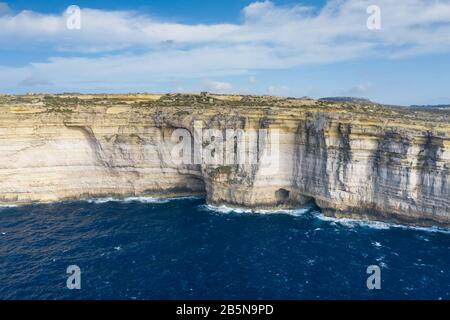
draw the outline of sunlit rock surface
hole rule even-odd
[[[21,204],[98,197],[206,195],[209,204],[256,208],[297,207],[313,200],[326,214],[341,217],[365,218],[423,225],[437,224],[450,226],[450,110],[387,107],[370,103],[320,101],[305,99],[287,99],[272,97],[214,95],[204,93],[197,95],[78,95],[74,94],[52,95],[0,96],[0,203],[5,204]],[[270,134],[254,149],[247,150],[256,157],[257,162],[240,164],[180,164],[175,162],[171,153],[177,142],[172,139],[173,130],[184,128],[194,137],[194,123],[201,123],[203,129],[241,129],[245,132],[261,129],[280,133],[275,141]],[[275,166],[268,164],[275,155],[278,160]]]

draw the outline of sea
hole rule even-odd
[[[274,211],[249,211],[207,206],[202,198],[159,199],[149,198],[129,198],[121,200],[107,198],[82,201],[0,208],[0,299],[121,299],[130,300],[153,299],[422,299],[450,299],[450,229],[419,228],[375,222],[327,218],[312,204],[296,210]],[[367,284],[375,281],[379,281],[376,287]]]

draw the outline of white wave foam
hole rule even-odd
[[[441,233],[450,234],[450,229],[443,228],[434,226],[430,227],[422,227],[410,226],[398,225],[394,224],[393,227],[407,229],[411,229],[428,232],[437,232]]]
[[[432,227],[427,227],[411,226],[385,222],[366,220],[362,220],[347,218],[341,218],[329,217],[324,215],[321,213],[315,216],[321,220],[327,221],[345,226],[350,228],[359,227],[368,227],[370,228],[384,230],[392,228],[406,229],[422,231],[429,232],[438,232],[443,233],[450,234],[450,229],[443,228],[434,226]]]
[[[0,204],[0,210],[2,209],[13,208],[18,207],[18,205],[12,204]]]
[[[166,203],[172,200],[168,198],[165,199],[163,198],[141,197],[127,197],[129,198],[124,198],[123,201],[125,203],[135,202],[146,203]]]
[[[373,241],[371,242],[374,247],[382,247],[381,243],[376,241]]]
[[[183,197],[160,198],[148,197],[135,197],[117,198],[109,197],[103,198],[87,199],[83,200],[86,201],[90,203],[101,204],[111,202],[129,203],[133,202],[148,203],[162,204],[167,203],[171,201],[183,200],[196,199],[202,199],[202,197],[194,196],[187,196]]]
[[[240,214],[284,214],[296,216],[300,216],[312,210],[312,208],[308,207],[296,209],[276,209],[270,210],[264,209],[250,209],[230,207],[223,205],[219,206],[205,205],[200,205],[200,209],[204,211],[210,211],[223,214],[235,213]]]
[[[170,201],[170,199],[159,198],[141,197],[130,197],[119,199],[121,198],[115,198],[110,197],[106,198],[101,198],[84,200],[89,203],[102,204],[110,202],[131,203],[131,202],[150,203],[166,203]]]
[[[346,218],[338,218],[325,216],[323,213],[320,213],[315,216],[321,220],[330,222],[334,224],[339,224],[350,228],[359,227],[370,227],[376,229],[389,229],[391,226],[387,223],[383,222],[366,220],[362,220]]]

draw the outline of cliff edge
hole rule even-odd
[[[98,197],[206,195],[208,203],[253,208],[297,207],[313,200],[327,216],[365,218],[413,224],[450,226],[450,109],[416,109],[367,104],[259,96],[217,95],[204,93],[191,95],[183,94],[156,95],[148,94],[108,95],[86,95],[72,94],[50,95],[0,96],[0,204],[23,204]],[[263,131],[269,134],[263,138],[256,133],[257,145],[246,149],[256,160],[252,162],[189,163],[174,161],[174,149],[182,139],[174,140],[174,133],[184,129],[195,140],[196,126],[217,131],[216,136],[202,137],[201,145],[218,158],[227,156],[213,148],[222,132],[225,138],[227,129],[242,133]],[[276,166],[266,165],[275,152],[277,157]],[[277,131],[276,141],[270,133]],[[249,142],[251,134],[243,140]]]

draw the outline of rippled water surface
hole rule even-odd
[[[275,213],[265,212],[254,213],[234,211],[227,208],[212,208],[205,205],[202,199],[189,198],[175,200],[135,199],[64,203],[0,209],[0,299],[222,299],[348,299],[413,298],[450,299],[450,233],[439,229],[414,229],[378,223],[364,223],[347,220],[340,221],[324,218],[313,208]],[[366,288],[366,270],[369,265],[378,265],[381,269],[382,289],[373,291]],[[81,269],[81,290],[66,289],[66,267],[77,264]]]

